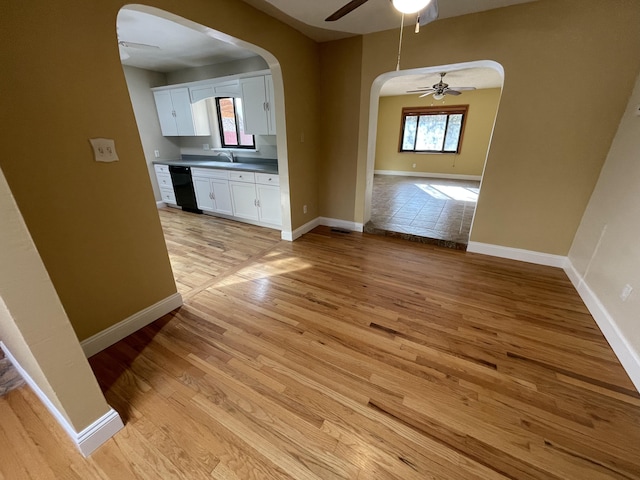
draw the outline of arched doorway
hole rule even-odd
[[[472,221],[499,103],[504,74],[502,67],[494,61],[483,61],[423,68],[383,74],[374,81],[371,92],[366,192],[365,197],[365,231],[457,248],[466,248],[472,226]],[[412,119],[417,125],[418,119],[440,118],[446,128],[455,108],[462,109],[454,115],[464,121],[460,130],[459,147],[437,151],[433,147],[407,148],[404,133],[405,119]],[[433,97],[420,92],[408,93],[437,83],[444,71],[447,75],[444,80],[452,86],[470,86],[478,89],[457,95]],[[445,131],[443,127],[441,141],[443,146]],[[425,117],[428,112],[435,117]]]

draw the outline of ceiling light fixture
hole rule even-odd
[[[444,98],[444,94],[442,93],[436,93],[433,95],[433,99],[436,100],[442,100]]]
[[[418,12],[424,9],[432,0],[392,0],[393,6],[400,12],[406,14],[413,14]]]

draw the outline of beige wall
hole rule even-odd
[[[601,168],[640,65],[640,3],[623,0],[604,2],[593,0],[541,0],[536,2],[459,17],[440,20],[429,25],[417,35],[407,33],[403,47],[401,68],[406,69],[487,60],[499,62],[505,69],[505,81],[471,238],[475,241],[562,255],[567,253]],[[369,158],[368,128],[361,124],[369,121],[369,99],[372,82],[380,75],[394,70],[397,53],[397,30],[363,36],[361,104],[357,160],[351,157],[342,161],[357,162],[357,176],[347,179],[330,176],[329,181],[349,182],[357,188],[356,221],[363,221],[368,161],[373,165],[373,157]],[[327,197],[328,208],[346,213],[355,208],[339,205],[342,199]]]
[[[110,410],[102,394],[30,236],[4,177],[0,169],[0,260],[0,338],[16,359],[50,401],[75,429],[78,433]]]
[[[321,125],[323,136],[322,154],[319,165],[320,171],[319,191],[320,195],[320,216],[350,221],[356,218],[354,209],[356,201],[355,181],[357,173],[355,160],[358,154],[356,141],[359,127],[362,44],[362,36],[321,44],[321,95],[323,100],[321,108]]]
[[[122,2],[115,0],[92,2],[69,0],[62,2],[36,1],[26,6],[16,1],[5,4],[1,15],[3,74],[0,78],[0,91],[12,93],[3,97],[1,142],[6,151],[0,158],[2,168],[27,225],[77,335],[82,340],[177,292],[158,218],[154,197],[117,49],[116,17]],[[287,147],[294,229],[303,223],[302,204],[317,205],[317,189],[319,60],[317,45],[298,32],[236,0],[186,0],[178,3],[167,0],[147,2],[262,47],[279,60],[284,84],[287,128],[289,135]],[[88,140],[94,137],[114,138],[120,161],[112,164],[94,163]]]
[[[627,339],[637,358],[640,358],[640,246],[640,164],[638,157],[640,150],[640,117],[636,116],[637,107],[640,103],[640,78],[638,78],[633,94],[630,99],[597,184],[582,220],[569,254],[570,259],[577,271],[615,321],[622,334]],[[635,289],[625,302],[621,300],[620,294],[627,283]]]
[[[468,91],[457,97],[448,96],[437,102],[431,96],[420,98],[416,95],[405,95],[380,97],[379,104],[375,159],[375,170],[436,173],[441,174],[481,176],[483,171],[500,96],[500,89],[485,89],[474,91]],[[407,107],[444,106],[467,105],[469,109],[466,118],[463,138],[460,154],[403,153],[398,152],[401,129],[402,109]],[[415,162],[416,168],[411,167]]]

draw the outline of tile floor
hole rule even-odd
[[[366,232],[397,236],[427,243],[433,243],[452,248],[465,249],[469,239],[470,228],[476,205],[480,182],[417,177],[374,175],[371,221],[364,227]]]

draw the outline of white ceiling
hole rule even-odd
[[[254,57],[254,52],[215,38],[182,24],[133,8],[122,8],[117,17],[118,40],[131,43],[129,47],[120,47],[122,64],[161,72],[167,72]],[[325,0],[319,3],[308,0],[243,0],[276,17],[280,17],[297,29],[316,39],[340,38],[382,29],[395,28],[399,22],[398,12],[392,7],[389,0],[371,0],[339,21],[328,24],[323,20],[349,0]],[[448,69],[445,80],[451,87],[472,86],[479,88],[496,88],[502,86],[502,77],[492,68],[466,68],[457,70]],[[495,8],[534,0],[439,0],[440,18]],[[381,96],[406,94],[406,91],[437,83],[440,77],[437,73],[416,75],[404,75],[388,81],[382,88]],[[322,30],[313,25],[330,26],[339,30]],[[278,9],[285,8],[288,15]]]
[[[117,33],[120,41],[141,44],[128,47],[120,47],[122,64],[160,72],[169,72],[187,68],[218,64],[234,60],[243,59],[256,56],[253,52],[213,38],[183,25],[146,13],[129,9],[123,9],[118,13],[117,24]]]
[[[401,21],[401,14],[394,8],[389,0],[370,0],[366,3],[337,21],[333,22],[324,22],[326,18],[347,3],[350,0],[242,0],[245,2],[292,26],[316,41],[324,41],[398,28]],[[524,3],[528,3],[535,0],[438,0],[439,18],[447,18]],[[405,24],[415,23],[415,16],[406,16]]]
[[[467,68],[455,70],[447,70],[443,82],[448,84],[453,90],[457,87],[474,87],[477,89],[498,88],[502,86],[502,77],[500,73],[493,68],[479,67],[474,68]],[[386,82],[381,89],[380,96],[394,96],[407,94],[407,90],[413,90],[424,87],[430,87],[439,82],[440,76],[438,72],[434,72],[427,74],[405,75],[394,78]],[[420,94],[411,94],[417,96]]]

